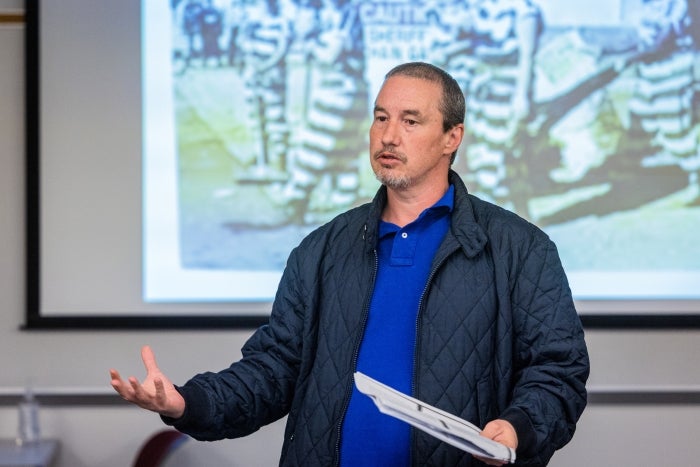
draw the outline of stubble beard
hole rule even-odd
[[[386,167],[379,162],[379,165],[374,170],[375,176],[377,180],[388,188],[396,190],[404,190],[411,186],[412,182],[412,178],[409,175],[396,173],[393,169]],[[383,149],[374,153],[373,158],[376,162],[379,158],[380,154],[389,152],[393,154],[401,163],[405,164],[407,159],[404,155],[387,148],[383,148]]]
[[[401,175],[387,174],[385,169],[381,169],[374,174],[377,180],[388,188],[396,190],[402,190],[406,189],[410,186],[412,181],[410,177],[405,175]]]

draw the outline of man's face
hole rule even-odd
[[[446,175],[449,169],[451,154],[455,151],[462,139],[463,125],[459,125],[447,132],[443,132],[443,117],[439,109],[442,93],[440,84],[420,79],[402,76],[394,76],[385,81],[375,101],[374,118],[370,130],[370,149],[371,165],[379,181],[393,189],[403,189],[412,188],[424,183],[434,183],[445,184],[447,179]]]

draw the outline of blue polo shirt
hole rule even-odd
[[[413,367],[418,309],[420,300],[425,288],[433,258],[449,227],[454,198],[454,189],[451,185],[444,196],[431,207],[422,212],[416,220],[402,228],[382,220],[379,227],[378,270],[367,322],[357,361],[357,370],[404,393],[412,394]],[[360,393],[353,385],[353,391],[341,431],[341,467],[360,466],[404,467],[410,465],[410,426],[406,423],[379,412],[370,398]]]

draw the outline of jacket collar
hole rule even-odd
[[[477,223],[471,198],[464,183],[458,174],[450,169],[448,176],[449,183],[455,187],[455,197],[450,230],[468,257],[474,257],[482,250],[487,242],[487,237],[482,227]],[[365,245],[368,252],[376,248],[380,218],[387,201],[387,188],[383,184],[377,192],[372,202],[364,228]]]
[[[454,206],[451,225],[451,231],[454,235],[468,257],[474,257],[482,251],[488,240],[487,236],[483,228],[478,223],[475,215],[472,197],[469,193],[463,181],[457,173],[450,169],[448,176],[449,183],[455,186],[455,195]]]

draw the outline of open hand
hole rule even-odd
[[[137,378],[130,376],[127,381],[123,380],[117,370],[110,369],[111,383],[112,387],[120,394],[122,398],[142,408],[173,418],[178,418],[183,415],[185,407],[185,401],[170,380],[158,368],[153,351],[149,346],[144,346],[141,351],[142,359],[147,372],[146,378],[141,384]]]

